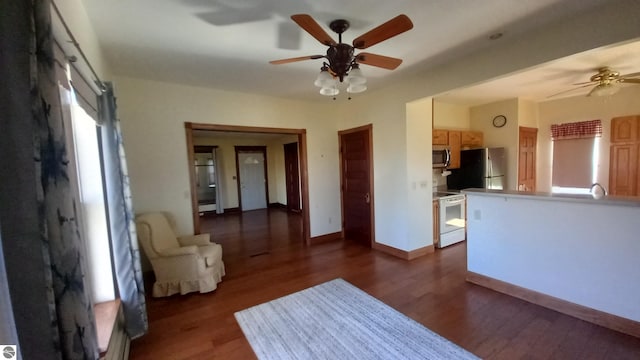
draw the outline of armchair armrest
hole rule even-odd
[[[210,239],[210,235],[209,233],[205,233],[203,234],[183,236],[178,237],[178,241],[182,247],[187,246],[194,245],[198,246],[209,245],[211,244]]]
[[[198,250],[197,246],[193,245],[191,246],[186,246],[166,249],[161,252],[160,253],[161,256],[166,257],[177,256],[181,255],[198,254]]]

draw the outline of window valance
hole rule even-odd
[[[556,124],[551,125],[552,140],[578,139],[583,138],[587,138],[602,137],[602,125],[601,120],[591,120],[589,121],[576,122],[572,123]]]

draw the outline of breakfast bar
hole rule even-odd
[[[476,189],[463,190],[467,197],[467,249],[468,281],[616,330],[640,337],[640,226],[640,202],[639,198],[604,197],[596,200],[589,195],[569,195]]]

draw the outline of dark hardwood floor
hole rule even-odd
[[[212,238],[223,246],[227,274],[215,292],[155,299],[148,296],[149,333],[131,343],[130,359],[248,359],[256,358],[233,316],[235,312],[335,278],[341,277],[392,307],[480,357],[490,359],[640,359],[640,339],[609,330],[466,282],[466,244],[461,243],[412,261],[406,261],[352,243],[334,242],[305,247],[301,240],[301,220],[299,215],[289,215],[281,208],[211,217],[203,221],[203,231],[211,232]]]

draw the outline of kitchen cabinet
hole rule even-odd
[[[461,148],[478,148],[483,146],[483,133],[478,131],[461,131]]]
[[[621,196],[640,196],[640,115],[612,118],[611,125],[609,179],[609,194]]]
[[[630,142],[635,142],[639,140],[640,136],[639,132],[640,128],[639,124],[640,122],[640,116],[625,116],[621,117],[613,118],[611,124],[611,143]]]
[[[448,168],[453,169],[460,168],[460,151],[464,148],[478,148],[483,146],[483,133],[478,131],[443,129],[433,129],[432,136],[432,145],[448,145],[451,149],[451,160]]]
[[[461,150],[461,131],[456,131],[448,130],[448,145],[450,146],[451,154],[450,163],[448,167],[450,169],[456,169],[460,168]]]
[[[432,144],[435,145],[448,145],[448,131],[446,130],[437,129],[433,129],[432,136]]]
[[[638,176],[639,157],[638,156],[639,144],[615,144],[610,147],[610,162],[609,185],[610,195],[627,196],[634,196],[638,195],[638,188],[640,180]]]
[[[440,235],[439,224],[439,202],[437,199],[433,200],[433,244],[436,245],[438,244],[440,240],[439,235]]]

